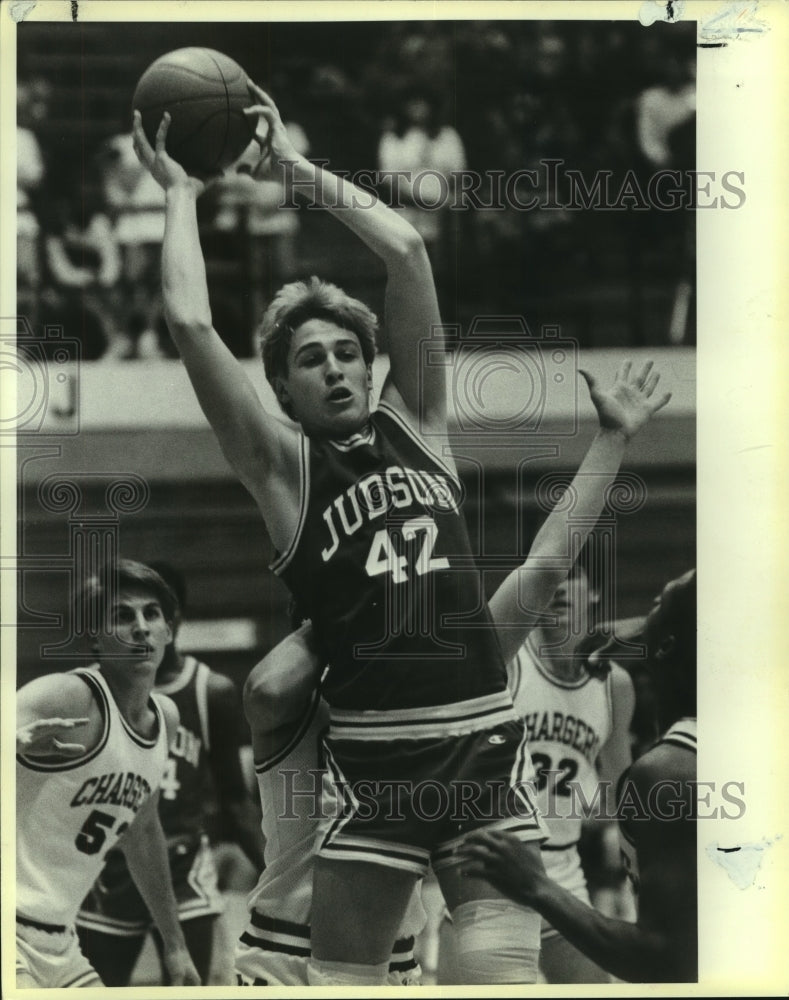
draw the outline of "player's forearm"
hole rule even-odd
[[[652,982],[671,981],[674,974],[671,949],[663,937],[636,924],[606,917],[546,877],[540,881],[537,890],[521,901],[536,910],[569,942],[608,972],[620,979],[631,982]]]
[[[582,545],[604,508],[607,492],[620,468],[627,442],[624,434],[616,430],[599,429],[569,487],[571,502],[567,504],[559,503],[545,521],[535,539],[530,554],[543,558],[560,557],[568,553],[569,527],[572,522],[574,538]]]
[[[330,212],[353,232],[388,266],[423,251],[423,243],[419,234],[403,216],[382,202],[374,192],[362,189],[353,183],[314,164],[302,156],[287,164],[287,181],[292,190]]]
[[[200,244],[196,205],[197,193],[186,183],[170,186],[166,191],[165,231],[162,252],[162,281],[165,313],[169,329],[180,349],[187,346],[189,335],[211,329],[212,322],[204,260]]]
[[[570,540],[570,524],[572,524],[573,544],[580,547],[593,529],[604,507],[607,491],[620,467],[626,444],[625,436],[619,431],[600,429],[594,439],[569,488],[573,498],[570,504],[559,502],[543,524],[537,535],[524,565],[510,573],[489,601],[490,611],[499,630],[499,638],[505,660],[512,659],[534,623],[534,616],[548,605],[557,588],[566,578],[569,572]]]
[[[186,944],[178,916],[178,909],[172,886],[171,874],[165,838],[157,817],[144,819],[142,826],[132,826],[121,846],[125,855],[129,871],[162,936],[165,952],[186,951]]]

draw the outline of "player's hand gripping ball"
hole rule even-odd
[[[252,103],[245,72],[236,62],[224,54],[208,48],[191,47],[172,51],[153,62],[140,78],[133,97],[133,110],[140,110],[144,131],[152,147],[164,112],[169,112],[171,121],[166,140],[166,152],[183,167],[189,175],[203,179],[221,172],[238,159],[254,137],[257,117],[243,113]]]

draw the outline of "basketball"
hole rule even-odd
[[[253,101],[247,87],[247,74],[235,61],[220,52],[208,48],[190,47],[172,51],[155,60],[142,75],[135,90],[132,107],[141,113],[143,129],[151,145],[155,145],[155,137],[165,111],[170,113],[171,121],[166,140],[166,151],[192,176],[203,178],[221,171],[235,161],[248,145],[254,135],[255,120],[243,115],[243,109],[252,105]]]

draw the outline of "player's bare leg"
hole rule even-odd
[[[315,862],[311,924],[311,943],[313,959],[317,961],[367,966],[388,965],[394,943],[417,878],[414,873],[366,862],[343,862],[318,857]]]

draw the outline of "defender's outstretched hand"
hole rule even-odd
[[[45,756],[79,757],[86,752],[85,744],[63,742],[59,737],[63,735],[63,730],[85,726],[90,720],[86,718],[56,718],[36,720],[18,729],[16,733],[16,752],[30,757]]]
[[[651,418],[659,410],[669,402],[672,393],[666,392],[659,396],[654,396],[660,377],[659,373],[652,371],[654,362],[648,361],[638,375],[631,375],[632,362],[626,361],[621,366],[610,389],[603,390],[595,376],[584,370],[579,371],[587,382],[592,402],[597,412],[601,428],[619,431],[628,439],[632,438]]]
[[[151,146],[143,129],[140,111],[134,111],[133,130],[133,147],[138,159],[165,191],[179,184],[190,186],[199,195],[206,186],[204,181],[188,175],[182,166],[169,156],[165,148],[166,138],[172,118],[168,112],[164,113],[155,138],[155,148]]]
[[[252,81],[247,80],[248,90],[257,103],[243,111],[249,117],[255,116],[258,122],[254,139],[260,148],[260,158],[251,171],[253,177],[261,179],[277,175],[280,170],[282,161],[295,161],[299,155],[291,141],[278,109],[270,96]]]

